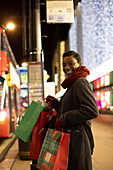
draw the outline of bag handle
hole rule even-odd
[[[60,131],[56,133],[53,138],[54,141],[58,140],[61,136],[61,132]]]
[[[63,140],[64,134],[63,132],[59,131],[58,131],[55,129],[57,132],[54,134],[53,134],[52,138],[54,141]]]
[[[46,110],[51,106],[53,99],[51,97],[51,100],[48,105],[46,109]],[[42,100],[44,101],[48,98],[47,97]]]

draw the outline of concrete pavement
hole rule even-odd
[[[0,141],[0,162],[3,160],[9,149],[15,141],[17,137],[14,135],[12,135],[8,138],[1,138]]]
[[[1,163],[0,161],[0,170],[30,170],[30,165],[31,161],[29,160],[30,161],[26,160],[27,161],[23,160],[20,160],[19,158],[18,151],[19,153],[18,140],[17,138],[15,142],[9,150],[5,158]]]
[[[93,170],[113,170],[113,116],[107,115],[100,115],[98,119],[93,120],[92,128],[94,136],[95,141],[95,145],[94,154],[92,157],[93,163]]]

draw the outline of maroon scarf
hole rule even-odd
[[[85,77],[89,75],[90,73],[90,71],[85,67],[87,66],[79,66],[72,75],[71,75],[63,81],[61,85],[63,88],[67,88],[74,82],[79,78],[81,77]]]

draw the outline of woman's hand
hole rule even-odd
[[[48,95],[46,99],[47,103],[51,103],[49,102],[51,101],[55,98],[52,96]]]
[[[58,110],[59,102],[55,97],[48,95],[46,98],[47,103],[50,103],[51,101],[51,107],[55,109],[57,112]]]
[[[58,118],[55,123],[54,125],[57,130],[62,131],[63,131],[63,128],[60,123],[60,118]]]

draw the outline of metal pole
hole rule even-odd
[[[30,15],[31,13],[30,20],[30,39],[31,43],[30,52],[31,50],[30,54],[32,55],[32,61],[42,62],[41,61],[41,52],[42,48],[41,39],[41,29],[40,14],[40,0],[31,0],[31,7],[30,12],[31,10]]]
[[[30,4],[31,6],[29,12],[30,10],[29,18],[30,16],[30,38],[29,36],[30,44],[30,60],[29,58],[30,62],[36,61],[34,62],[40,62],[41,64],[41,72],[38,73],[41,74],[42,78],[42,85],[43,93],[42,98],[44,98],[44,90],[43,73],[43,64],[41,55],[42,53],[41,35],[41,29],[40,12],[40,0],[30,0]],[[29,166],[31,166],[31,170],[36,169],[37,160],[32,160],[32,164]],[[37,83],[37,87],[39,86]],[[28,72],[30,72],[29,70]],[[29,89],[28,90],[29,92]]]
[[[26,30],[26,1],[24,0],[22,2],[22,56],[24,57],[26,54],[27,49],[27,45],[26,42],[27,44]]]
[[[12,132],[12,115],[11,102],[11,87],[8,87],[8,103],[9,107],[10,119],[10,132]]]
[[[36,0],[36,10],[35,8],[36,16],[36,38],[37,52],[37,61],[40,62],[41,62],[41,52],[42,48],[41,39],[41,27],[40,14],[40,0]]]

